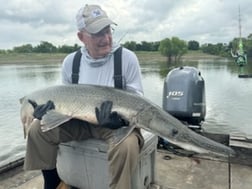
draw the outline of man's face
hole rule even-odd
[[[91,34],[86,31],[80,31],[78,34],[79,39],[84,43],[90,55],[91,56],[96,59],[99,58],[101,58],[105,56],[109,53],[111,52],[112,44],[112,35],[110,26],[107,26],[99,32],[95,34]]]

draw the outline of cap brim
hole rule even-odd
[[[113,21],[107,18],[102,18],[104,19],[100,19],[90,25],[85,28],[86,30],[87,31],[92,34],[98,33],[100,31],[106,27],[112,24],[116,24]]]

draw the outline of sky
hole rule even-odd
[[[81,44],[77,37],[77,29],[75,20],[75,16],[78,10],[86,4],[98,4],[105,10],[110,18],[116,23],[114,35],[114,41],[121,43],[128,41],[135,41],[139,43],[142,41],[152,42],[176,36],[185,41],[196,40],[201,44],[208,43],[227,43],[231,41],[236,37],[239,37],[239,6],[241,11],[241,23],[242,27],[241,32],[243,37],[248,37],[252,32],[252,13],[251,9],[252,5],[252,0],[7,0],[0,0],[0,49],[11,49],[14,47],[29,44],[35,46],[39,44],[43,41],[51,42],[55,46]]]

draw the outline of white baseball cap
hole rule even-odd
[[[98,5],[85,5],[85,7],[82,7],[78,12],[76,16],[76,21],[78,30],[80,30],[80,31],[84,29],[89,33],[93,34],[97,33],[107,26],[113,24],[117,25],[110,19],[109,19],[105,11],[101,9],[102,8]]]

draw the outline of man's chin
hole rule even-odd
[[[99,52],[101,52],[99,54],[104,57],[104,56],[108,55],[111,51],[111,47],[107,47],[105,48],[101,48]]]

